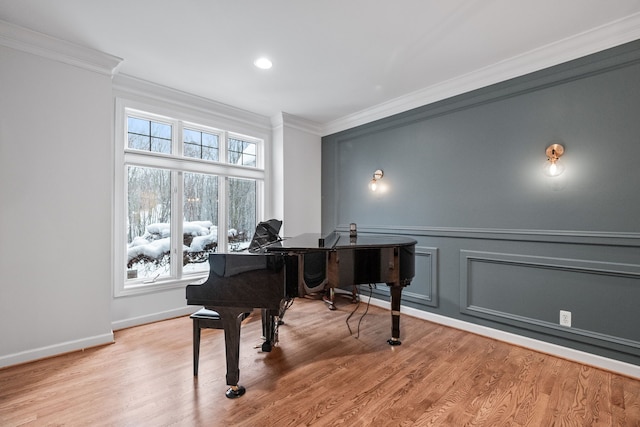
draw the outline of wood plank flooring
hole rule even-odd
[[[355,305],[338,301],[338,311],[328,311],[322,301],[298,298],[285,316],[285,324],[280,329],[280,343],[270,354],[253,347],[261,343],[260,317],[257,311],[244,322],[240,354],[240,383],[248,389],[246,395],[234,401],[226,398],[223,331],[203,330],[199,377],[192,377],[191,320],[185,317],[118,331],[114,344],[0,370],[0,426],[444,426],[640,426],[640,381],[407,316],[401,316],[401,346],[393,347],[385,343],[390,334],[390,313],[372,306],[361,322],[359,338],[355,335],[359,316],[366,309],[362,303],[350,322],[354,335],[350,335],[345,320]]]

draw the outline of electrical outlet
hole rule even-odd
[[[571,327],[571,313],[570,311],[560,310],[559,322],[561,326]]]

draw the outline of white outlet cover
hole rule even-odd
[[[571,313],[570,311],[560,310],[559,322],[561,326],[564,326],[571,327]]]

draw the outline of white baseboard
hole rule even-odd
[[[109,333],[95,336],[82,339],[29,350],[17,353],[0,356],[0,368],[21,364],[76,351],[80,351],[89,348],[112,343],[114,342],[114,333]],[[112,331],[168,319],[191,314],[199,309],[199,307],[189,306],[180,308],[122,320],[116,322],[112,322]]]
[[[420,310],[401,305],[401,313],[407,315],[451,327],[519,346],[598,368],[613,372],[640,380],[640,366],[561,346],[503,331]],[[371,298],[370,303],[375,306],[390,309],[390,302]],[[361,296],[365,303],[369,297]]]
[[[46,358],[102,345],[109,344],[114,342],[114,337],[113,332],[77,340],[71,341],[34,349],[7,355],[0,357],[0,368],[34,361]]]
[[[112,328],[114,331],[145,324],[169,319],[192,314],[202,307],[196,306],[186,306],[186,307],[148,314],[143,316],[134,317],[112,322]]]

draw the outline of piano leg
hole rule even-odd
[[[390,284],[391,301],[392,321],[392,336],[387,342],[391,345],[401,345],[401,341],[399,340],[400,334],[400,310],[402,287],[396,285]]]
[[[246,390],[243,386],[238,385],[239,377],[239,360],[240,338],[241,323],[244,317],[244,313],[252,312],[251,308],[214,307],[210,309],[217,311],[221,318],[223,324],[225,336],[225,345],[227,372],[226,377],[227,385],[231,386],[225,393],[226,397],[233,399],[244,395]]]

